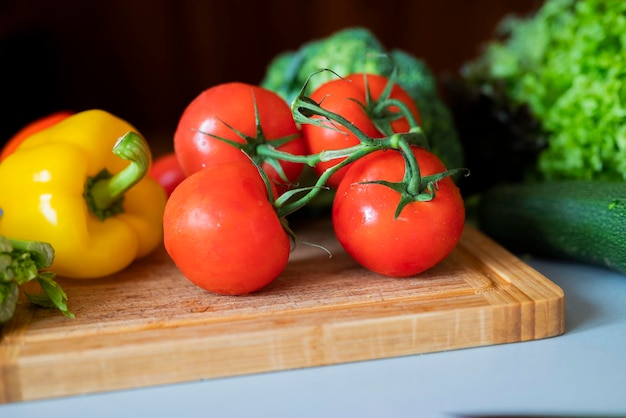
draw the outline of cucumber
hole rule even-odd
[[[515,253],[555,259],[569,260],[603,267],[626,274],[626,182],[569,180],[559,181],[514,184],[495,186],[481,196],[477,211],[478,227],[489,236],[506,248]]]

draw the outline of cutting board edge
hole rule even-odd
[[[24,333],[28,332],[29,318],[23,318],[10,339],[0,343],[0,358],[6,360],[0,369],[0,403],[42,399],[249,374],[336,364],[526,341],[554,337],[564,333],[564,295],[561,289],[542,275],[496,244],[494,254],[476,248],[474,238],[491,248],[494,244],[479,231],[469,226],[462,245],[478,262],[476,268],[496,278],[495,289],[477,290],[476,295],[491,301],[481,305],[448,310],[442,309],[433,313],[423,312],[407,314],[401,304],[410,305],[408,301],[400,300],[385,306],[369,304],[350,308],[369,310],[366,319],[336,321],[338,316],[351,314],[341,307],[328,311],[311,311],[296,313],[291,324],[287,321],[270,330],[258,326],[260,320],[268,324],[278,319],[268,315],[258,318],[241,319],[257,329],[241,335],[225,335],[202,339],[192,335],[217,324],[203,323],[148,327],[135,332],[128,344],[114,349],[95,338],[89,340],[95,346],[80,352],[66,351],[65,364],[69,367],[60,367],[55,353],[21,356],[29,350],[37,350],[37,346],[22,347]],[[237,353],[227,346],[247,339],[251,347],[243,364],[232,361],[219,370],[206,365],[204,370],[195,364],[174,363],[171,370],[157,369],[164,355],[190,350],[194,358],[203,359],[203,351],[195,351],[194,344],[177,344],[183,342],[196,342],[206,350],[214,350],[214,356]],[[419,340],[411,330],[424,318],[430,320],[428,328],[431,332],[443,331],[434,338],[443,338],[444,342],[430,340],[426,348],[420,340],[408,346],[397,343],[408,335]],[[271,362],[254,362],[268,342],[281,341],[276,332],[288,330],[281,362],[276,356],[281,350],[268,354]],[[159,348],[160,339],[149,343],[154,345],[146,354],[148,335],[171,330],[188,334]],[[341,341],[328,337],[328,330],[334,328],[359,332]],[[157,368],[146,374],[130,374],[137,359],[143,360],[145,365]],[[71,382],[81,381],[71,373],[92,373],[93,383],[71,386]],[[367,345],[368,351],[355,352],[351,347],[355,339],[376,341]],[[288,347],[297,347],[301,339],[311,344],[306,351],[310,358]],[[485,327],[457,326],[464,318],[469,322],[474,319]],[[466,330],[467,334],[445,335],[451,329]],[[83,356],[86,367],[70,367]],[[67,383],[54,386],[44,383],[51,381]],[[112,370],[119,374],[113,379],[109,379]],[[224,327],[233,325],[232,320],[220,325]],[[307,316],[310,323],[297,321]],[[511,272],[507,263],[513,263],[514,268]],[[433,318],[445,321],[437,325]],[[528,275],[531,286],[523,278]],[[104,337],[108,338],[118,335],[114,333]],[[395,306],[399,312],[391,312]],[[215,347],[212,343],[222,341]]]
[[[240,334],[238,340],[245,346],[237,348],[237,342],[224,335],[199,337],[191,335],[197,330],[199,335],[207,328],[206,324],[182,329],[184,336],[172,339],[168,344],[152,343],[153,348],[140,341],[152,330],[136,333],[133,337],[136,341],[116,347],[102,346],[80,352],[67,351],[63,357],[65,361],[59,363],[59,357],[45,355],[37,359],[29,358],[30,364],[21,364],[18,357],[15,364],[2,366],[4,383],[21,384],[20,390],[14,387],[3,402],[17,402],[158,385],[320,366],[438,352],[525,341],[520,337],[512,340],[510,336],[479,336],[484,330],[465,331],[468,335],[446,336],[444,331],[433,339],[444,339],[434,344],[406,343],[407,329],[419,322],[419,315],[403,315],[324,324],[320,326],[297,321],[279,328],[262,328],[257,322],[271,322],[268,317],[261,321],[251,321],[252,332]],[[470,324],[473,310],[476,318],[482,316],[478,307],[459,311],[435,314],[449,321],[446,316],[466,315],[466,321]],[[227,356],[218,367],[211,363],[201,364],[192,362],[203,358],[208,353],[215,358]],[[129,374],[133,369],[132,364],[137,359],[141,360],[145,372],[147,363],[155,368],[145,373]],[[356,333],[368,350],[354,347],[355,335],[347,336],[349,332]],[[169,362],[165,368],[159,368],[164,359],[178,352],[178,360]],[[117,375],[116,379],[107,378],[107,369]],[[50,385],[45,381],[68,382],[64,384]],[[546,338],[560,334],[559,330],[540,338]],[[432,331],[432,317],[428,325]],[[271,351],[262,348],[272,346]],[[443,325],[442,330],[451,328]],[[305,341],[306,347],[299,346]],[[136,354],[128,356],[129,351]]]

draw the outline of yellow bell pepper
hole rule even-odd
[[[17,149],[0,163],[0,235],[51,243],[55,251],[54,261],[50,269],[60,276],[72,278],[98,278],[118,272],[140,257],[147,255],[162,242],[162,217],[167,197],[163,188],[147,174],[151,163],[150,149],[145,141],[129,123],[107,112],[96,109],[77,113],[48,128],[34,134],[22,142]]]

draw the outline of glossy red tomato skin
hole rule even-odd
[[[376,152],[353,163],[340,184],[333,203],[332,218],[335,233],[338,240],[349,255],[364,267],[379,274],[392,277],[412,277],[433,267],[451,253],[459,242],[464,227],[465,215],[464,203],[459,190],[450,177],[439,180],[435,198],[431,201],[409,203],[395,220],[394,216],[400,197],[399,193],[386,186],[377,184],[358,184],[362,182],[381,180],[397,182],[403,178],[405,160],[398,151],[389,150]],[[437,157],[422,148],[413,147],[423,175],[445,171],[445,167]]]
[[[279,95],[265,88],[240,82],[229,82],[210,87],[202,92],[188,104],[180,118],[174,136],[174,148],[184,173],[188,176],[209,166],[228,162],[249,161],[248,157],[237,148],[225,142],[205,134],[208,133],[241,143],[245,142],[230,126],[250,137],[256,137],[257,131],[255,116],[255,100],[264,136],[270,141],[296,134],[294,139],[276,149],[293,154],[302,155],[307,152],[299,128],[295,122],[289,106]],[[292,162],[280,161],[289,183],[296,182],[303,168],[302,164]],[[287,186],[272,167],[263,162],[262,166],[274,184]]]
[[[169,197],[173,191],[186,177],[182,169],[175,153],[171,152],[157,157],[153,162],[150,169],[150,176],[158,182],[164,189]]]
[[[208,167],[189,176],[179,184],[168,200],[163,216],[164,245],[172,260],[185,277],[194,284],[213,293],[227,295],[242,295],[258,291],[273,281],[285,269],[290,251],[290,240],[267,197],[267,191],[256,167],[245,161]]]
[[[373,100],[379,99],[389,80],[384,76],[358,73],[346,77],[332,80],[320,86],[311,94],[311,98],[318,103],[325,109],[342,116],[370,137],[375,138],[383,137],[361,105],[366,104],[368,91]],[[328,127],[322,127],[311,124],[303,124],[301,130],[309,154],[316,154],[324,150],[342,149],[359,144],[359,139],[342,126],[328,122]],[[399,85],[395,84],[392,89],[391,97],[400,100],[408,106],[416,120],[420,120],[418,109],[411,97]],[[348,167],[344,167],[331,176],[326,185],[336,189]],[[315,166],[314,171],[319,176],[327,169],[339,163],[341,159],[336,159],[320,163]],[[408,131],[410,126],[406,118],[402,118],[392,123],[393,130],[398,133]]]

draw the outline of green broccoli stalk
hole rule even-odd
[[[420,112],[423,128],[431,149],[444,163],[447,167],[462,167],[464,162],[463,153],[451,113],[439,95],[437,82],[430,70],[424,62],[406,52],[399,50],[387,50],[371,31],[362,27],[350,27],[336,32],[325,38],[311,40],[294,51],[285,51],[276,56],[268,66],[261,85],[280,94],[288,103],[292,103],[308,80],[306,95],[310,93],[322,84],[336,77],[333,73],[343,76],[361,72],[391,76],[396,69],[396,80],[414,99]],[[333,71],[324,71],[309,79],[310,75],[321,69],[328,69]]]
[[[45,292],[41,294],[26,294],[27,297],[32,303],[49,308],[57,308],[65,315],[69,317],[75,317],[67,308],[67,296],[61,288],[54,280],[55,274],[51,272],[41,272],[40,270],[50,267],[54,259],[54,250],[50,244],[42,242],[18,240],[0,236],[0,324],[4,323],[13,317],[18,300],[19,286],[32,280],[36,280]]]

